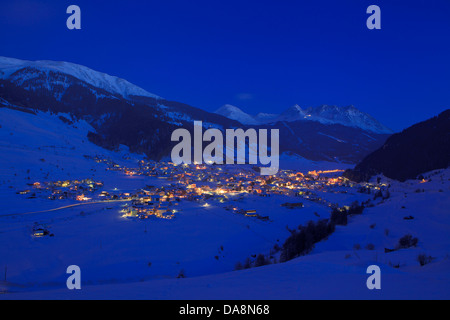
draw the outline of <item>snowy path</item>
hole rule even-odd
[[[57,211],[80,206],[84,206],[96,204],[110,203],[119,202],[130,202],[130,200],[110,200],[108,201],[99,201],[84,203],[79,203],[60,207],[52,209],[45,210],[32,212],[18,213],[2,215],[0,217],[6,217],[17,216],[42,213]]]

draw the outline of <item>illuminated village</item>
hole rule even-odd
[[[343,170],[311,171],[305,173],[289,170],[280,170],[276,176],[261,176],[257,167],[245,166],[207,165],[176,165],[170,162],[139,161],[135,168],[124,167],[109,159],[97,156],[91,159],[99,163],[106,164],[106,171],[115,171],[129,177],[138,176],[152,177],[165,182],[162,186],[155,186],[147,185],[132,192],[123,192],[116,188],[110,191],[103,190],[103,182],[90,179],[29,183],[29,189],[17,191],[17,194],[26,195],[30,200],[38,197],[53,200],[60,200],[67,199],[86,204],[93,203],[124,202],[120,211],[122,217],[127,218],[147,219],[153,217],[164,219],[174,219],[178,212],[182,211],[184,201],[197,202],[206,209],[213,204],[222,206],[226,211],[265,221],[270,221],[269,216],[252,208],[240,208],[236,201],[246,196],[252,196],[259,197],[263,202],[265,198],[275,195],[287,196],[290,201],[280,205],[289,209],[304,208],[303,201],[311,201],[330,208],[339,208],[339,204],[331,202],[319,196],[316,192],[347,193],[346,188],[356,188],[362,193],[373,193],[380,192],[387,186],[367,183],[361,184],[356,184],[341,176]]]

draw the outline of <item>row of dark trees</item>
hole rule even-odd
[[[365,206],[356,201],[348,208],[334,208],[331,213],[330,219],[323,219],[316,222],[311,221],[305,226],[300,225],[297,230],[291,231],[291,236],[287,239],[283,245],[280,257],[280,262],[284,262],[300,256],[308,254],[314,247],[314,244],[319,242],[325,239],[335,231],[336,225],[347,225],[349,215],[362,214]]]
[[[305,255],[312,251],[315,244],[329,237],[334,232],[337,225],[347,225],[348,221],[348,216],[358,214],[362,214],[364,209],[364,204],[360,204],[357,200],[348,207],[338,208],[334,208],[331,213],[330,219],[323,219],[316,221],[309,221],[306,226],[301,225],[296,229],[292,230],[288,229],[291,234],[286,240],[281,248],[277,245],[273,253],[275,253],[281,250],[280,257],[280,262],[285,262],[293,259],[297,257]],[[272,257],[266,257],[260,253],[253,263],[249,257],[242,265],[239,261],[235,267],[236,270],[247,269],[247,268],[263,266],[272,263],[271,259]]]
[[[316,222],[311,221],[305,226],[299,226],[298,229],[291,232],[291,236],[287,238],[282,247],[282,250],[280,256],[280,262],[285,262],[297,257],[308,254],[314,247],[314,244],[326,238],[334,232],[335,228],[335,223],[330,219],[323,219]]]

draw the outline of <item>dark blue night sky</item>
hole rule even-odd
[[[234,0],[220,1],[173,0],[153,1],[63,1],[3,0],[0,4],[0,55],[30,60],[57,60],[73,62],[126,79],[157,95],[212,111],[227,103],[235,105],[252,115],[259,112],[278,113],[295,104],[305,107],[329,104],[342,106],[352,104],[361,110],[369,113],[393,130],[400,130],[414,123],[429,118],[450,107],[450,0],[408,1],[375,0],[257,1]],[[82,13],[82,30],[69,31],[66,27],[66,8],[72,4],[80,5]],[[367,30],[366,25],[366,8],[373,3],[381,7],[382,30]]]

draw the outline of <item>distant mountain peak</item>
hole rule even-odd
[[[333,105],[321,105],[317,107],[311,107],[304,109],[298,105],[294,105],[281,114],[278,120],[281,121],[289,121],[306,120],[317,121],[324,124],[340,124],[346,126],[358,128],[377,133],[392,133],[392,130],[386,127],[370,115],[361,111],[352,105],[341,107]]]
[[[299,104],[295,104],[278,115],[274,114],[260,113],[255,116],[246,113],[237,107],[230,105],[225,105],[214,112],[221,115],[240,122],[246,125],[258,125],[282,121],[288,122],[297,121],[315,121],[324,124],[338,124],[350,127],[358,128],[367,131],[384,134],[390,134],[394,132],[385,126],[368,114],[361,111],[352,105],[341,107],[333,105],[321,105],[317,107],[302,108]]]
[[[215,111],[215,113],[221,115],[230,119],[238,121],[243,124],[248,125],[256,125],[260,123],[252,116],[246,113],[239,108],[235,106],[228,104],[226,104],[221,107]]]

